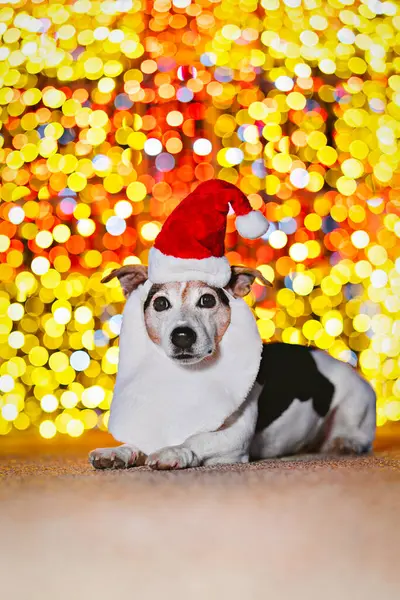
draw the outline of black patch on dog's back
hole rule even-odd
[[[144,304],[144,311],[146,311],[150,304],[152,299],[157,292],[161,289],[162,285],[160,284],[153,284],[149,291],[149,292]]]
[[[312,399],[313,407],[319,416],[324,417],[328,412],[331,404],[335,389],[334,385],[319,371],[316,363],[311,353],[312,348],[298,345],[279,343],[264,344],[259,372],[256,381],[263,386],[258,401],[258,416],[256,431],[261,431],[267,427],[284,413],[295,399],[304,402]]]

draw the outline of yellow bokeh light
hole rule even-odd
[[[145,197],[147,193],[146,187],[145,187],[143,183],[139,182],[134,182],[128,185],[126,192],[127,196],[127,197],[134,202],[138,202],[142,201]]]
[[[41,231],[36,235],[36,239],[35,240],[37,245],[42,248],[47,248],[51,245],[53,241],[53,237],[51,233],[47,231]]]
[[[271,247],[277,249],[283,248],[287,243],[287,235],[282,231],[276,230],[271,233],[268,240]]]
[[[95,222],[91,219],[88,219],[84,218],[86,219],[81,219],[79,220],[77,225],[77,229],[80,235],[87,237],[91,236],[94,233],[96,226]]]
[[[290,255],[296,262],[300,262],[305,261],[308,255],[307,246],[304,244],[299,243],[295,243],[290,247],[289,252]]]
[[[46,439],[50,439],[54,437],[56,435],[57,431],[55,424],[52,421],[48,420],[43,420],[39,427],[39,432],[42,437]]]
[[[313,278],[309,275],[300,273],[296,275],[293,281],[293,290],[298,294],[302,296],[306,296],[310,294],[313,289],[314,285]]]
[[[83,422],[77,419],[72,419],[67,423],[66,428],[66,432],[72,437],[78,437],[83,434],[84,430],[84,426]]]
[[[343,323],[341,318],[337,318],[333,317],[326,320],[324,326],[326,331],[330,336],[335,337],[341,334],[343,330]]]
[[[371,321],[368,315],[362,314],[358,314],[360,315],[356,315],[353,321],[353,325],[355,330],[359,332],[367,332],[370,327]]]
[[[314,340],[317,334],[322,328],[320,321],[312,320],[313,319],[306,321],[303,326],[303,333],[305,337],[309,340]]]
[[[85,306],[81,306],[76,309],[75,314],[75,318],[78,323],[83,325],[88,323],[92,318],[92,311],[87,307]]]
[[[261,337],[264,341],[270,340],[273,336],[275,331],[275,326],[272,320],[268,320],[260,319],[257,323],[259,332]]]
[[[160,224],[154,222],[150,222],[142,225],[141,230],[141,235],[146,242],[154,241],[161,229]]]

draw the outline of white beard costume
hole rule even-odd
[[[218,357],[195,365],[179,365],[165,355],[163,350],[150,340],[144,323],[144,303],[152,283],[148,281],[130,295],[125,306],[120,338],[119,366],[109,420],[109,431],[118,441],[135,446],[143,452],[149,454],[168,446],[180,445],[193,434],[215,431],[241,406],[256,380],[261,359],[262,345],[254,317],[244,300],[228,295],[231,309],[231,322],[219,346]]]

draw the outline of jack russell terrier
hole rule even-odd
[[[104,283],[118,277],[127,299],[120,339],[120,360],[109,424],[110,432],[124,445],[93,450],[88,457],[96,469],[123,468],[146,465],[154,469],[180,469],[205,465],[239,463],[305,452],[361,454],[371,450],[376,428],[376,398],[373,389],[352,367],[317,349],[281,343],[262,344],[252,312],[244,300],[256,278],[265,285],[270,285],[259,271],[245,267],[232,267],[230,283],[224,288],[213,287],[199,281],[153,284],[148,280],[147,267],[139,264],[120,268],[105,276]]]

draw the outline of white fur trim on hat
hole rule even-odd
[[[236,226],[237,230],[242,237],[249,239],[255,239],[260,237],[265,234],[268,229],[269,225],[268,221],[260,211],[254,210],[245,215],[238,216],[236,219]]]
[[[149,280],[153,283],[160,283],[190,281],[202,281],[216,287],[223,287],[227,285],[231,277],[231,267],[226,257],[212,257],[201,259],[184,259],[166,255],[156,248],[152,247],[149,253],[149,261],[148,272]]]

